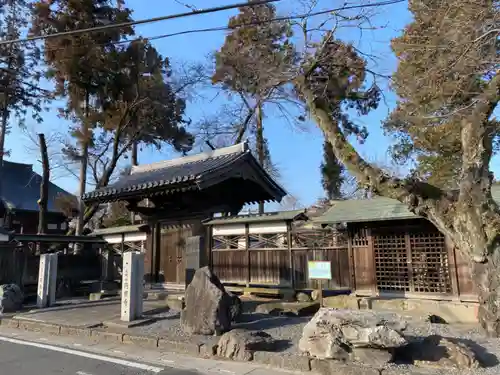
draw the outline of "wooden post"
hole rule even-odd
[[[250,262],[251,263],[250,257],[249,242],[250,242],[249,237],[249,224],[245,222],[245,247],[247,263],[247,273],[246,278],[247,280],[246,285],[247,289],[250,285],[251,279]]]
[[[159,283],[161,255],[161,226],[160,222],[156,221],[155,224],[155,231],[154,252],[154,279],[156,283]]]
[[[324,307],[323,298],[323,280],[318,280],[319,287],[318,290],[319,294],[318,295],[318,299],[320,304],[320,308]]]
[[[292,289],[295,289],[295,285],[294,264],[293,260],[292,241],[292,226],[290,221],[288,221],[287,224],[287,240],[289,256],[290,279],[290,281]]]
[[[371,228],[366,228],[366,232],[368,244],[368,253],[372,260],[371,281],[372,285],[371,287],[372,295],[377,295],[378,293],[377,283],[376,268],[376,260],[374,248],[372,232]]]
[[[154,222],[149,222],[150,230],[150,234],[149,232],[150,238],[149,245],[147,250],[149,254],[150,269],[149,270],[150,275],[149,276],[149,281],[152,287],[153,283],[154,276],[154,255],[156,231],[156,223]]]
[[[356,289],[355,262],[354,254],[352,245],[352,241],[351,232],[347,230],[347,239],[348,255],[350,283],[350,287],[351,293],[355,293]]]
[[[410,236],[408,232],[408,229],[405,229],[404,236],[405,240],[405,244],[407,263],[408,278],[409,286],[409,290],[412,294],[413,293],[415,292],[415,288],[414,281],[412,263],[412,251],[411,247]]]
[[[209,268],[212,272],[213,270],[213,251],[212,253],[213,247],[213,238],[212,240],[213,234],[213,227],[212,225],[208,225],[206,229],[206,237],[207,239],[205,243],[206,250],[207,254],[206,256],[208,263]]]

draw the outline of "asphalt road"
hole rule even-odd
[[[162,368],[125,360],[93,354],[86,355],[86,353],[74,350],[56,351],[42,347],[10,342],[0,341],[0,374],[4,375],[152,375],[156,374],[161,375],[202,375],[195,371],[189,371],[170,368]]]

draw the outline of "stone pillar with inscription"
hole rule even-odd
[[[48,307],[54,305],[55,301],[57,281],[58,254],[42,254],[40,258],[37,297],[37,307],[40,308]]]
[[[144,267],[144,254],[137,252],[132,251],[123,253],[122,291],[121,306],[121,320],[127,322],[134,321],[142,316]]]
[[[101,252],[101,264],[102,270],[101,277],[101,281],[105,282],[108,281],[113,281],[114,279],[114,254],[111,250],[107,249],[103,249]]]

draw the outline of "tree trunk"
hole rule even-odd
[[[133,142],[132,144],[131,157],[132,166],[137,166],[138,164],[138,147],[137,142]],[[130,220],[132,225],[135,224],[135,212],[131,211],[133,212],[130,212]]]
[[[262,106],[260,102],[256,108],[256,144],[258,159],[262,167],[264,167],[265,160],[264,143],[263,129]],[[260,215],[264,213],[264,202],[259,202],[259,207],[258,211]]]
[[[131,154],[131,162],[132,166],[136,166],[139,165],[138,162],[138,146],[136,142],[134,142],[132,143]]]
[[[42,180],[40,186],[40,198],[38,202],[39,208],[38,234],[45,234],[47,229],[46,220],[47,212],[48,194],[48,190],[50,178],[50,171],[48,154],[47,147],[44,135],[42,133],[37,136],[39,136],[40,149],[42,164]]]
[[[427,219],[442,233],[453,242],[456,247],[468,260],[471,267],[479,303],[478,320],[488,335],[500,337],[500,209],[491,196],[491,175],[488,170],[492,152],[492,135],[496,134],[488,123],[489,115],[488,111],[497,98],[500,84],[500,75],[497,80],[477,103],[478,114],[465,121],[462,127],[463,164],[459,191],[444,190],[412,178],[402,179],[388,175],[378,168],[365,161],[347,140],[338,123],[331,115],[327,103],[308,89],[305,76],[297,80],[297,90],[303,94],[312,117],[331,143],[336,156],[358,180],[363,186],[372,188],[374,193],[398,200],[407,205],[410,210],[417,215]]]
[[[87,173],[88,165],[89,143],[90,139],[89,128],[90,124],[88,123],[89,115],[89,99],[90,101],[89,93],[87,93],[85,103],[85,120],[83,124],[83,138],[81,141],[80,165],[79,186],[78,209],[78,216],[75,233],[78,237],[83,234],[83,229],[85,225],[84,217],[85,207],[82,197],[86,191]],[[79,253],[82,247],[80,243],[74,243],[74,253]]]
[[[83,216],[84,218],[85,204],[81,198],[85,194],[86,190],[87,171],[88,161],[88,155],[89,147],[88,142],[84,142],[86,143],[82,144],[81,151],[80,173],[79,176],[79,196],[78,219],[76,229],[76,235],[81,235],[83,230],[84,225]]]
[[[5,141],[8,122],[8,118],[9,118],[8,112],[6,108],[4,108],[2,112],[2,115],[0,127],[0,197],[2,197],[3,193],[2,184],[3,186],[3,164],[5,152]]]

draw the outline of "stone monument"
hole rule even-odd
[[[142,316],[143,308],[143,295],[144,263],[144,254],[139,252],[130,251],[123,254],[122,292],[121,303],[121,320],[127,322],[134,321]]]
[[[40,257],[37,298],[37,307],[40,308],[49,307],[54,305],[56,297],[57,279],[58,253],[52,254],[42,254]]]

